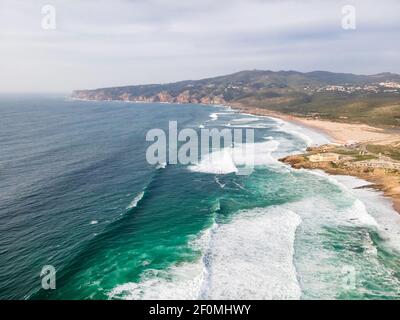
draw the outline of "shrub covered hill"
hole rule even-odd
[[[305,73],[294,71],[273,71],[249,70],[223,76],[198,80],[190,80],[173,83],[138,85],[73,91],[72,97],[80,99],[97,100],[115,100],[145,102],[223,104],[250,111],[253,109],[277,112],[307,117],[316,117],[338,121],[366,123],[370,125],[400,127],[400,75],[391,73],[383,73],[372,75],[360,75],[319,71]]]

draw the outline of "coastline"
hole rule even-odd
[[[230,106],[237,111],[262,116],[266,116],[278,118],[290,122],[318,131],[328,136],[333,143],[344,144],[350,142],[368,143],[381,145],[385,145],[400,141],[400,130],[396,132],[389,130],[370,126],[365,124],[338,122],[326,120],[304,118],[268,110],[262,108],[248,107],[242,105],[234,104]]]
[[[400,133],[396,134],[387,130],[373,127],[363,124],[352,124],[321,120],[307,119],[280,113],[258,108],[245,107],[241,105],[232,105],[231,108],[243,113],[261,116],[276,118],[292,123],[301,127],[310,129],[324,135],[334,144],[343,144],[351,142],[368,143],[372,144],[385,145],[400,141]],[[280,160],[290,165],[294,168],[298,169],[302,168],[312,170],[321,170],[328,174],[335,176],[348,176],[360,179],[366,181],[366,185],[362,187],[372,189],[383,193],[382,196],[390,200],[395,211],[400,214],[400,187],[398,181],[392,176],[387,175],[383,172],[373,173],[355,170],[343,170],[323,165],[315,165],[308,163],[298,163],[296,157],[303,155],[290,156]]]
[[[299,162],[299,157],[303,158],[305,157],[302,155],[289,156],[279,160],[289,165],[293,168],[296,169],[321,170],[330,175],[335,176],[348,176],[361,179],[367,183],[359,188],[367,188],[382,192],[382,196],[391,200],[393,209],[400,214],[400,188],[396,179],[381,172],[375,173],[373,174],[355,170],[347,170],[339,168],[334,168],[324,163],[319,164],[311,163],[308,161],[300,162],[304,160],[302,158]]]

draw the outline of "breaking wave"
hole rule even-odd
[[[109,294],[109,298],[116,299],[197,299],[201,298],[208,299],[300,299],[301,291],[296,276],[296,272],[293,262],[295,232],[301,221],[300,217],[292,211],[275,208],[259,208],[237,213],[230,223],[219,225],[215,223],[194,241],[192,245],[203,250],[203,255],[195,262],[176,265],[166,270],[150,270],[143,274],[140,282],[132,282],[117,286]]]
[[[221,150],[215,151],[207,155],[197,164],[189,166],[189,170],[196,172],[219,174],[237,173],[240,167],[247,166],[259,166],[277,163],[276,159],[273,158],[271,154],[278,149],[279,143],[274,140],[258,143],[237,144],[232,148],[224,148]]]
[[[300,217],[294,212],[277,208],[260,208],[239,212],[230,223],[220,225],[213,230],[210,248],[206,258],[209,277],[208,285],[202,294],[203,298],[212,299],[300,299],[301,292],[293,262],[295,234],[297,228],[301,222]]]
[[[131,209],[136,207],[139,202],[143,197],[144,195],[144,191],[143,191],[139,193],[130,203],[127,207],[126,209]]]

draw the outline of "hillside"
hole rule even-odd
[[[400,75],[389,73],[384,73],[373,75],[359,75],[321,71],[305,73],[293,71],[272,71],[253,70],[238,72],[230,75],[198,80],[191,80],[165,84],[156,84],[103,88],[92,90],[77,90],[73,92],[72,96],[79,99],[98,100],[114,100],[152,102],[221,104],[231,105],[238,108],[259,108],[293,115],[326,119],[347,122],[358,122],[378,126],[400,126]]]

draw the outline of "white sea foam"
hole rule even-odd
[[[341,189],[346,192],[350,191],[349,190],[346,186],[338,181],[333,175],[329,175],[329,174],[321,170],[310,170],[306,169],[303,171],[307,171],[310,174],[317,176],[326,180],[335,185]]]
[[[211,153],[206,156],[197,164],[189,166],[189,170],[196,172],[208,173],[219,174],[226,174],[231,173],[239,171],[238,170],[233,161],[231,148],[224,148],[224,149],[217,151]]]
[[[356,199],[354,203],[350,208],[346,210],[346,214],[348,215],[347,221],[350,221],[351,223],[365,226],[378,227],[378,224],[374,218],[368,213],[364,203],[358,199]]]
[[[116,286],[108,295],[110,299],[139,300],[146,300],[150,299],[157,300],[176,300],[199,299],[201,295],[203,285],[208,273],[203,262],[203,255],[196,262],[190,263],[184,263],[175,265],[165,270],[149,270],[142,275],[140,282],[131,282]],[[190,244],[193,248],[205,252],[210,245],[211,233],[217,224],[214,223],[211,227],[205,230],[192,240]]]
[[[302,290],[302,297],[309,299],[321,298],[324,299],[334,299],[340,287],[341,269],[345,263],[340,258],[332,247],[336,244],[335,239],[329,240],[330,235],[326,229],[327,226],[335,229],[347,222],[341,218],[341,212],[337,210],[337,207],[323,195],[308,197],[300,201],[291,203],[284,204],[283,208],[294,211],[300,215],[302,222],[296,235],[295,246],[296,249],[294,259]]]
[[[339,183],[349,189],[349,192],[362,201],[368,209],[368,213],[372,216],[378,225],[378,230],[382,239],[384,239],[387,246],[400,252],[400,215],[393,209],[392,202],[389,198],[385,198],[382,192],[374,189],[366,188],[358,188],[370,185],[370,183],[361,179],[349,176],[335,176],[334,178]]]
[[[144,195],[144,191],[143,191],[139,193],[131,202],[127,207],[126,209],[131,209],[137,206],[138,202],[142,199]]]
[[[218,112],[215,114],[220,115],[232,115],[233,112],[231,111],[229,112]]]
[[[393,209],[391,200],[384,197],[383,192],[368,188],[364,188],[360,189],[360,187],[368,187],[372,183],[352,176],[332,176],[327,174],[322,171],[317,170],[315,171],[310,171],[310,173],[323,177],[339,187],[345,192],[357,199],[352,207],[346,212],[349,214],[349,218],[354,223],[363,223],[377,229],[381,237],[385,242],[389,248],[396,250],[400,252],[400,215]],[[351,217],[352,212],[359,217]]]
[[[247,123],[250,122],[254,122],[260,120],[259,118],[255,117],[251,117],[246,118],[240,118],[234,119],[231,121],[236,122],[243,122]]]
[[[301,291],[296,276],[296,272],[293,262],[294,250],[293,246],[296,229],[301,222],[299,216],[293,212],[277,208],[261,209],[261,208],[241,212],[229,223],[222,225],[214,224],[191,243],[205,254],[195,262],[176,265],[166,270],[150,270],[143,274],[139,282],[122,284],[114,288],[109,294],[110,299],[159,299],[163,300],[178,299],[300,299]]]
[[[167,270],[160,271],[156,270],[150,270],[143,275],[141,281],[122,284],[114,288],[108,295],[110,299],[141,300],[174,300],[197,299],[204,279],[204,269],[201,259],[196,263],[187,263],[177,266],[175,266]]]
[[[234,124],[230,126],[233,128],[246,128],[261,129],[265,129],[269,128],[269,126],[261,123],[259,124],[249,123],[246,123],[242,124]]]
[[[239,189],[246,190],[243,186],[235,181],[232,181],[234,185],[235,184],[238,188],[239,186]]]
[[[210,114],[210,117],[212,121],[219,119],[218,118],[218,114],[217,113],[214,113]]]
[[[239,144],[235,145],[233,156],[234,156],[234,161],[236,165],[253,165],[258,166],[276,164],[278,163],[277,160],[272,157],[272,153],[278,149],[279,142],[275,140],[271,140],[263,142],[255,143]]]
[[[296,271],[293,263],[294,247],[293,247],[296,229],[301,222],[300,217],[292,211],[275,208],[261,208],[241,212],[229,223],[221,225],[214,229],[212,236],[211,244],[207,258],[207,286],[203,288],[202,298],[211,299],[300,299],[301,291],[296,276]]]
[[[225,186],[225,184],[221,183],[219,179],[217,178],[219,177],[215,177],[215,182],[222,188],[226,187]]]
[[[273,140],[259,143],[235,144],[234,148],[226,148],[211,153],[207,155],[197,164],[188,167],[190,171],[217,174],[222,174],[235,173],[239,171],[238,167],[243,166],[256,166],[276,164],[277,160],[272,157],[271,153],[277,149],[279,144],[277,141]]]
[[[166,162],[162,162],[164,163],[160,163],[160,164],[156,166],[156,169],[162,169],[166,168],[167,164]]]
[[[96,220],[92,220],[90,223],[90,225],[93,225],[98,223],[98,221]]]
[[[316,145],[326,144],[331,141],[323,134],[307,128],[305,127],[299,126],[293,123],[287,122],[277,118],[269,117],[271,119],[275,121],[277,126],[276,127],[276,131],[285,132],[292,135],[297,136],[305,142],[307,146]]]
[[[354,204],[346,211],[347,217],[346,216],[347,221],[351,221],[352,223],[357,224],[368,225],[372,227],[378,227],[378,224],[374,217],[369,214],[364,202],[359,199],[355,198]],[[337,186],[344,192],[350,195],[355,193],[352,192],[352,188],[369,185],[369,183],[360,179],[350,179],[351,183],[347,185],[340,181],[334,176],[332,176],[320,170],[312,170],[314,171],[309,171],[309,173],[326,179],[331,183]]]
[[[311,203],[310,211],[314,211],[316,206],[319,208],[318,216],[320,217],[323,215],[329,217],[330,220],[335,219],[337,224],[344,224],[348,223],[373,227],[378,227],[378,224],[374,217],[369,214],[364,202],[352,195],[353,193],[350,188],[336,179],[335,176],[330,175],[320,170],[304,170],[308,173],[324,179],[341,189],[343,193],[349,202],[352,198],[354,203],[345,210],[339,211],[332,207],[321,198],[309,198],[301,203],[299,206],[305,208],[308,206],[303,202],[305,201],[309,204]],[[354,186],[359,186],[361,182],[357,182]],[[302,212],[307,212],[307,210],[302,210]],[[292,204],[288,206],[292,208]],[[296,207],[292,210],[296,210]]]
[[[390,283],[397,280],[377,256],[378,250],[377,244],[371,237],[371,230],[379,232],[382,239],[382,224],[378,217],[386,214],[375,197],[367,196],[375,204],[371,205],[364,198],[354,197],[351,192],[344,190],[342,192],[329,194],[327,190],[322,193],[313,197],[307,197],[300,201],[282,205],[282,207],[294,211],[300,215],[302,223],[297,233],[295,258],[297,271],[300,275],[303,298],[308,299],[320,298],[325,299],[335,299],[339,292],[343,292],[343,269],[350,265],[357,272],[366,272],[356,274],[358,279],[374,276],[383,281]],[[361,286],[355,289],[362,295],[368,288]],[[379,206],[374,214],[373,209],[377,202]],[[365,189],[353,190],[358,193],[366,191]],[[393,235],[393,229],[387,231]],[[356,252],[354,248],[363,248]],[[396,217],[392,214],[387,216]]]
[[[342,185],[346,187],[350,190],[352,190],[356,188],[371,186],[373,184],[372,183],[362,179],[356,177],[350,176],[346,176],[336,175],[331,177],[333,178],[333,179]]]

